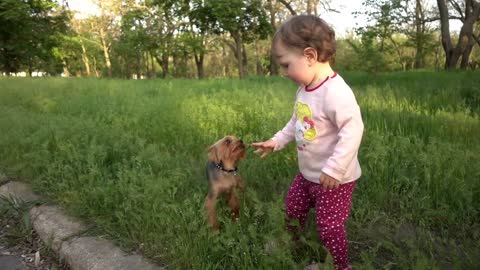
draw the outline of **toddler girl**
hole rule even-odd
[[[307,15],[294,16],[282,25],[274,36],[272,44],[272,53],[279,64],[285,69],[287,77],[299,85],[297,92],[293,115],[285,127],[274,135],[270,140],[251,144],[258,149],[254,153],[262,153],[261,159],[272,152],[282,149],[290,142],[295,140],[298,154],[299,171],[289,188],[286,198],[286,215],[289,220],[298,220],[302,230],[304,228],[309,209],[314,207],[316,211],[316,223],[318,232],[321,239],[333,258],[336,269],[351,269],[348,260],[348,244],[345,229],[345,222],[349,215],[352,195],[356,180],[361,176],[361,170],[357,156],[364,128],[359,107],[351,89],[337,73],[333,71],[329,63],[336,51],[335,34],[325,21],[315,16]],[[297,228],[289,225],[288,229],[293,232],[297,232]]]

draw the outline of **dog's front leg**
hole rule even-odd
[[[208,222],[212,229],[212,230],[217,231],[219,230],[219,226],[218,221],[216,215],[216,211],[215,207],[217,200],[218,195],[215,193],[209,193],[206,198],[205,203],[205,207],[207,212],[208,218]]]
[[[245,191],[245,184],[243,180],[240,176],[237,176],[237,186],[240,191],[243,192]]]
[[[239,200],[237,196],[234,191],[233,189],[228,195],[228,205],[231,210],[231,216],[233,221],[237,221],[239,217],[239,213],[240,205]]]

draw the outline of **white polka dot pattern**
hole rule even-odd
[[[341,185],[338,189],[326,190],[319,184],[306,180],[300,172],[295,178],[289,189],[286,199],[286,212],[288,221],[298,220],[300,227],[289,224],[286,228],[291,232],[296,233],[304,228],[309,210],[314,207],[316,211],[316,221],[317,229],[320,238],[334,259],[335,269],[352,269],[348,262],[348,245],[345,227],[345,222],[349,215],[350,211],[352,193],[355,185],[355,181]]]

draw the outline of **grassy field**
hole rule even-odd
[[[248,158],[239,166],[248,188],[243,196],[240,223],[232,224],[227,218],[225,203],[220,203],[222,233],[212,236],[207,229],[202,203],[207,191],[204,169],[207,147],[225,134],[234,134],[249,142],[267,139],[283,126],[291,115],[296,87],[282,78],[253,78],[245,80],[173,80],[137,81],[51,78],[45,79],[0,78],[0,169],[11,175],[23,177],[32,183],[36,191],[67,208],[70,213],[94,222],[96,226],[94,232],[111,238],[126,249],[142,253],[171,269],[301,269],[313,260],[321,260],[326,253],[317,239],[313,221],[309,225],[301,251],[293,252],[284,229],[283,200],[290,182],[298,170],[294,145],[261,161],[249,149]],[[377,75],[358,73],[342,74],[356,94],[365,121],[365,133],[359,155],[363,173],[354,193],[351,219],[347,223],[353,267],[359,269],[473,269],[478,267],[480,230],[480,73],[451,73],[414,72]]]

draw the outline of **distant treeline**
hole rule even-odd
[[[94,15],[85,16],[71,11],[67,0],[0,0],[0,72],[7,76],[23,72],[28,75],[37,72],[48,75],[99,77],[138,78],[175,77],[184,78],[265,76],[279,74],[279,69],[270,56],[270,40],[277,27],[290,16],[298,14],[314,14],[318,16],[335,8],[335,1],[301,0],[93,0],[98,12]],[[367,26],[357,27],[345,36],[338,37],[338,50],[334,65],[337,70],[354,70],[374,72],[419,69],[475,69],[480,67],[480,2],[476,0],[438,0],[434,3],[420,0],[413,1],[399,0],[364,0],[362,10],[350,16],[361,16],[369,22]],[[459,20],[462,26],[459,32],[450,32],[449,21],[453,19]]]

